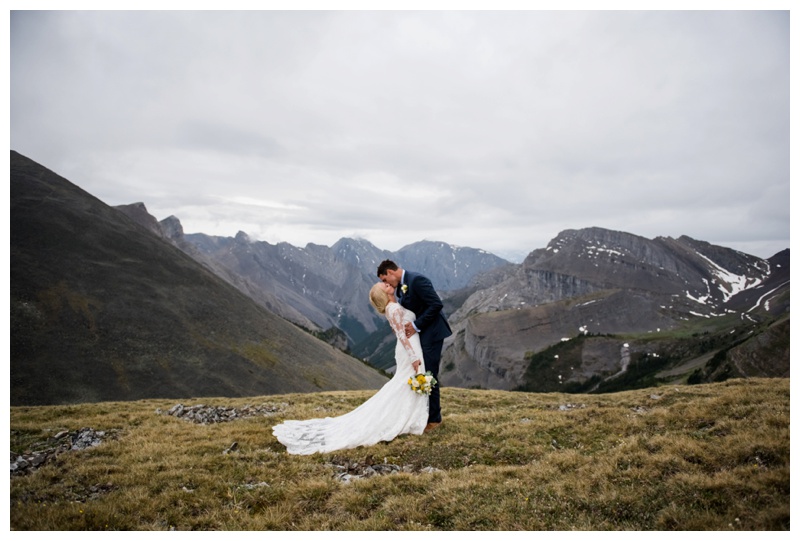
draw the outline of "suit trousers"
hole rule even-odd
[[[429,371],[439,381],[439,372],[443,343],[444,339],[430,343],[421,345],[426,372]],[[438,423],[442,421],[440,403],[440,384],[437,384],[432,390],[429,396],[429,411],[428,422],[434,422]]]

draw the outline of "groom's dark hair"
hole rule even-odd
[[[392,261],[387,259],[380,263],[377,269],[377,276],[379,277],[386,274],[388,270],[394,270],[392,271],[398,270],[397,264]]]

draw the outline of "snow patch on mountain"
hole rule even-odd
[[[790,282],[788,280],[777,287],[771,290],[763,295],[757,300],[755,305],[746,312],[750,312],[760,306],[766,297],[770,297],[764,304],[765,309],[769,311],[769,302],[771,299],[771,295],[776,291],[784,287],[784,286]]]
[[[733,296],[740,292],[757,286],[763,282],[763,278],[749,278],[745,275],[738,275],[722,267],[706,256],[699,252],[696,252],[698,256],[705,260],[710,266],[711,273],[719,280],[718,289],[722,293],[725,303]]]

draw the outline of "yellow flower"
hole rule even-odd
[[[406,293],[408,289],[408,286],[405,284],[404,283],[401,287],[401,290],[403,294],[407,294]]]
[[[411,390],[420,395],[430,395],[431,391],[438,383],[429,371],[424,374],[415,374],[408,380]]]

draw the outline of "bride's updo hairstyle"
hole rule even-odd
[[[378,282],[370,290],[369,298],[372,305],[380,314],[384,314],[387,305],[389,301],[389,297],[384,288],[382,282]]]

